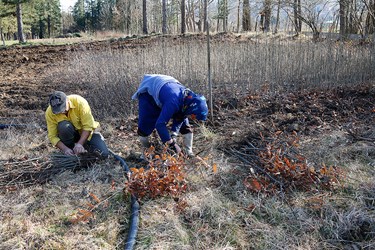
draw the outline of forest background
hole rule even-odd
[[[207,30],[208,24],[211,32],[268,32],[277,33],[281,31],[298,35],[302,32],[308,32],[312,34],[314,39],[319,39],[322,33],[331,34],[338,38],[354,37],[365,40],[369,35],[374,33],[375,15],[375,0],[261,0],[257,1],[243,0],[164,0],[160,1],[134,0],[81,0],[75,1],[74,6],[63,11],[59,0],[0,0],[0,23],[1,39],[5,45],[5,40],[18,40],[23,43],[28,39],[80,36],[78,32],[91,33],[115,31],[123,34],[132,35],[156,33],[169,34],[183,34],[187,32],[203,32]]]

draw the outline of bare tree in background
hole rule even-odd
[[[204,3],[203,1],[205,0],[199,0],[198,3],[198,21],[195,22],[195,23],[197,26],[198,31],[201,32],[203,31],[204,23]]]
[[[367,9],[367,14],[365,23],[366,31],[367,34],[374,34],[374,39],[375,37],[375,0],[362,0]]]
[[[348,13],[347,9],[348,3],[347,5],[347,0],[339,0],[339,8],[340,26],[340,35],[343,40],[346,37],[347,33],[347,11]]]
[[[274,32],[276,35],[278,32],[278,30],[280,18],[280,17],[281,1],[282,0],[277,0],[277,5],[276,20]]]
[[[188,0],[186,8],[186,15],[185,21],[187,29],[188,30],[195,33],[196,29],[195,23],[196,25],[195,16],[195,5],[196,7],[194,0]]]
[[[202,0],[204,1],[203,14],[203,24],[204,22],[203,30],[204,32],[208,31],[208,15],[207,11],[208,5],[208,0]]]
[[[222,0],[223,2],[223,31],[226,32],[228,31],[228,21],[229,11],[228,0]]]
[[[251,31],[251,18],[250,5],[249,0],[243,0],[243,8],[242,23],[242,27],[243,31]]]
[[[131,30],[132,21],[131,23],[131,20],[132,15],[131,6],[131,1],[127,1],[125,7],[126,12],[124,16],[125,20],[125,30],[127,30],[129,34]]]
[[[181,0],[181,34],[185,34],[186,32],[186,15],[185,0]]]
[[[167,21],[166,6],[166,0],[162,0],[162,33],[165,34],[167,33]]]
[[[225,32],[229,31],[228,30],[228,21],[229,11],[228,0],[218,0],[217,5],[217,16],[216,14],[217,23],[216,28],[219,33],[220,29],[220,20],[222,24],[222,30]]]
[[[142,4],[142,8],[143,24],[143,34],[148,34],[147,21],[147,0],[143,0]]]
[[[263,9],[260,14],[261,15],[260,22],[260,27],[263,32],[269,32],[270,30],[270,26],[271,14],[272,4],[271,0],[264,0]]]
[[[299,24],[299,20],[307,25],[311,30],[313,34],[313,40],[319,39],[324,24],[329,14],[326,7],[330,4],[330,0],[309,0],[302,3],[300,7],[297,7],[297,12],[296,11],[296,2],[290,2],[286,4],[293,8],[293,11],[294,21],[298,20],[296,24],[295,22],[296,34],[300,30],[301,24]],[[288,13],[289,16],[292,16],[292,13]],[[301,13],[298,9],[301,8]],[[289,11],[286,9],[287,13]]]
[[[240,31],[240,18],[241,4],[241,0],[238,0],[237,11],[237,23],[236,32],[239,33]]]
[[[367,35],[373,32],[372,27],[374,27],[374,0],[364,0],[360,1],[354,0],[339,0],[339,9],[340,35],[341,39],[346,39],[349,34],[360,34],[362,39],[365,39]]]
[[[302,29],[302,21],[300,17],[302,16],[301,5],[301,0],[294,0],[293,9],[293,16],[295,31],[297,34],[297,35],[301,33]]]

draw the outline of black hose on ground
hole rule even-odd
[[[19,128],[25,128],[29,125],[25,124],[0,124],[0,129],[4,129],[12,127]]]
[[[130,224],[126,242],[125,245],[125,250],[132,250],[136,241],[137,231],[138,231],[139,217],[139,212],[140,206],[137,200],[137,198],[133,195],[131,195],[131,209]],[[126,174],[127,179],[130,174],[130,170],[123,158],[115,154],[113,151],[109,150],[109,152],[113,155],[115,159],[119,161],[123,168]]]
[[[137,231],[138,231],[139,219],[139,212],[140,206],[138,202],[136,197],[133,195],[131,195],[131,210],[130,225],[128,233],[127,240],[125,246],[125,250],[132,250],[136,241]]]

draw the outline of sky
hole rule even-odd
[[[73,7],[73,6],[77,0],[60,0],[61,8],[61,10],[66,11],[70,8],[68,7]]]

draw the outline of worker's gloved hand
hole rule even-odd
[[[84,146],[78,143],[76,143],[73,149],[74,153],[77,154],[85,153],[86,151],[84,147],[82,147]]]
[[[63,149],[63,153],[66,155],[70,155],[68,156],[74,155],[74,151],[72,149],[68,148],[67,147],[64,151]]]
[[[171,144],[170,142],[168,145],[169,149],[173,150],[176,154],[180,154],[181,153],[181,149],[174,139],[171,140],[173,140]]]

